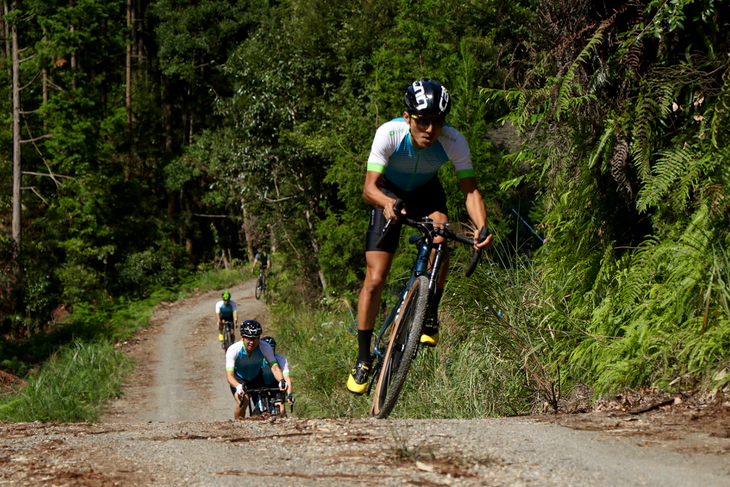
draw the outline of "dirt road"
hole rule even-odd
[[[218,344],[213,323],[213,306],[219,291],[160,307],[150,328],[124,346],[139,359],[138,369],[120,400],[114,403],[101,424],[0,423],[0,485],[147,485],[248,486],[278,483],[300,486],[380,485],[599,486],[730,486],[730,420],[721,397],[715,410],[681,410],[670,405],[631,415],[626,412],[480,420],[427,421],[301,418],[232,421],[233,402],[224,379],[223,353]],[[253,298],[252,282],[230,290],[239,307],[239,319],[255,318],[267,324],[265,308]]]

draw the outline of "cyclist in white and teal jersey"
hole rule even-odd
[[[218,324],[219,331],[219,335],[218,337],[222,347],[224,347],[223,327],[225,322],[229,322],[233,323],[234,329],[237,322],[237,306],[235,302],[231,300],[230,292],[226,291],[222,293],[221,300],[217,302],[215,306],[216,320]]]
[[[398,217],[393,208],[398,197],[405,202],[405,208],[399,213],[415,220],[428,216],[435,222],[448,222],[445,193],[437,175],[439,168],[450,161],[454,167],[465,199],[468,213],[476,227],[475,246],[478,250],[491,247],[491,235],[481,243],[477,241],[478,233],[487,223],[486,209],[477,187],[468,144],[463,135],[454,128],[444,123],[451,106],[449,92],[437,82],[425,78],[414,82],[406,90],[403,117],[386,122],[376,132],[368,161],[363,196],[372,206],[369,226],[366,239],[366,276],[358,301],[358,336],[359,350],[358,359],[347,381],[347,389],[354,394],[364,394],[371,366],[371,341],[382,293],[399,239],[400,223],[396,225],[381,250],[375,246],[389,217],[397,221]],[[439,342],[437,312],[446,279],[448,266],[444,265],[437,283],[437,290],[421,339],[423,345],[434,346]],[[443,241],[439,236],[434,242]]]
[[[286,392],[288,387],[271,346],[267,343],[260,341],[262,330],[261,324],[254,320],[246,320],[241,325],[241,341],[235,343],[229,347],[226,353],[226,376],[232,393],[236,402],[236,407],[234,411],[234,419],[242,419],[248,406],[250,399],[246,393],[245,389],[259,388],[264,386],[263,363],[267,362],[281,392]]]
[[[285,397],[291,404],[293,397],[292,392],[293,388],[287,358],[276,352],[276,342],[274,338],[270,336],[266,336],[261,339],[261,341],[269,344],[274,352],[275,357],[278,364],[287,383],[287,391],[277,393],[275,401],[279,408],[281,415],[285,415],[286,411],[285,402],[284,404]],[[267,363],[263,363],[263,372],[264,384],[267,386],[272,386],[277,382],[270,367]]]

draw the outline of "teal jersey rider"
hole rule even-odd
[[[445,125],[439,137],[430,147],[419,149],[412,144],[408,123],[402,118],[398,118],[381,125],[376,132],[367,165],[367,170],[383,173],[385,177],[403,191],[412,191],[426,184],[437,174],[441,166],[451,160],[459,179],[475,176],[470,156],[470,150],[464,135],[449,125]]]
[[[237,310],[237,306],[235,302],[231,300],[225,301],[222,300],[216,303],[216,314],[219,314],[222,319],[226,321],[230,322],[234,321],[234,314]]]
[[[247,381],[251,381],[262,373],[263,365],[267,363],[270,368],[278,362],[269,344],[262,342],[249,354],[243,345],[243,341],[238,341],[227,350],[226,355],[226,371],[233,371],[238,378]]]

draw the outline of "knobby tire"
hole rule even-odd
[[[429,281],[426,276],[419,276],[409,291],[402,305],[399,315],[393,324],[389,341],[378,378],[370,414],[377,418],[383,419],[388,417],[396,403],[407,376],[412,361],[416,354],[428,308],[428,287]]]
[[[228,350],[228,349],[234,342],[233,332],[231,328],[230,327],[226,325],[224,332],[224,346],[225,348],[224,352]]]
[[[263,285],[261,276],[258,276],[256,285],[255,294],[255,298],[259,301],[261,297],[263,292]]]

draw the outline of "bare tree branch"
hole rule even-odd
[[[25,143],[38,141],[38,140],[54,138],[54,135],[52,134],[49,134],[41,136],[31,139],[23,140],[20,141],[20,143]]]
[[[21,190],[30,190],[40,199],[47,205],[48,205],[48,202],[36,191],[35,187],[31,186],[32,187],[21,187]]]
[[[22,172],[23,175],[29,175],[40,176],[49,177],[53,179],[58,178],[65,178],[69,179],[76,180],[76,178],[69,176],[55,174],[49,173],[48,174],[44,173],[40,173],[25,171]]]
[[[19,88],[20,91],[24,90],[26,88],[36,81],[41,72],[39,70],[30,82],[29,82],[25,85]],[[21,113],[23,113],[22,111]],[[22,64],[22,61],[21,62]]]

